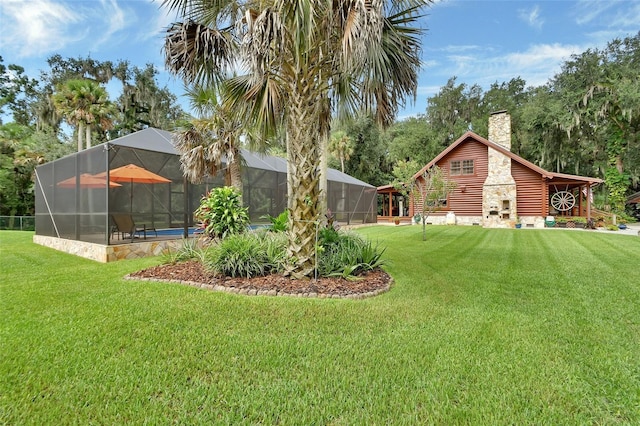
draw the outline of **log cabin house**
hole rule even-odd
[[[491,114],[489,121],[488,140],[470,131],[464,134],[413,176],[414,180],[422,179],[425,172],[437,165],[448,180],[454,183],[455,187],[437,209],[428,216],[427,223],[444,224],[478,225],[491,228],[503,228],[512,227],[518,222],[524,227],[542,228],[550,217],[583,217],[587,220],[591,218],[591,192],[593,187],[603,183],[601,179],[566,174],[547,171],[511,152],[511,116],[505,111],[499,111]],[[378,223],[390,222],[396,216],[403,222],[410,222],[414,214],[423,211],[419,200],[407,199],[391,185],[378,187]]]

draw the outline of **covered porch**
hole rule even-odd
[[[593,188],[603,182],[601,179],[554,173],[552,178],[548,179],[546,183],[547,202],[545,203],[543,212],[546,216],[550,216],[559,218],[574,217],[580,217],[586,219],[587,221],[592,219],[593,201]]]
[[[410,223],[414,215],[414,206],[409,197],[403,195],[392,185],[386,185],[377,188],[377,217],[378,223],[392,222],[397,219],[401,222],[405,222]]]

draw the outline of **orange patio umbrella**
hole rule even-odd
[[[109,171],[109,176],[110,180],[118,182],[143,183],[151,184],[162,183],[170,183],[171,180],[150,171],[142,167],[133,164],[129,164]],[[106,176],[106,172],[95,175],[96,176]]]
[[[80,188],[106,188],[106,183],[105,176],[100,177],[95,175],[92,175],[88,173],[85,173],[80,175],[78,180],[75,175],[67,179],[61,181],[57,183],[57,186],[64,188],[75,188],[78,183]],[[109,188],[121,187],[122,185],[113,181],[109,181]]]
[[[128,182],[131,184],[130,201],[130,207],[132,210],[133,200],[133,184],[136,183],[150,184],[171,183],[171,180],[150,171],[134,164],[130,164],[113,169],[109,171],[109,179],[118,182]],[[107,172],[103,172],[94,176],[101,177],[106,176]]]

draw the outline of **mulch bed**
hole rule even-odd
[[[148,268],[128,275],[126,279],[174,282],[207,289],[249,295],[282,296],[314,297],[329,298],[362,298],[374,296],[383,292],[388,291],[392,283],[392,278],[384,271],[380,269],[370,271],[350,280],[335,277],[304,280],[295,280],[279,275],[271,275],[263,277],[245,278],[217,277],[206,271],[200,262],[194,261],[188,261],[175,264],[166,264]]]

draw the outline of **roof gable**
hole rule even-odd
[[[517,155],[504,147],[480,136],[471,131],[467,131],[432,160],[413,176],[413,179],[417,179],[460,145],[471,140],[481,143],[503,154],[533,171],[541,175],[541,177],[548,179],[561,178],[570,179],[588,182],[591,184],[603,183],[602,179],[565,174],[561,173],[549,172]]]

